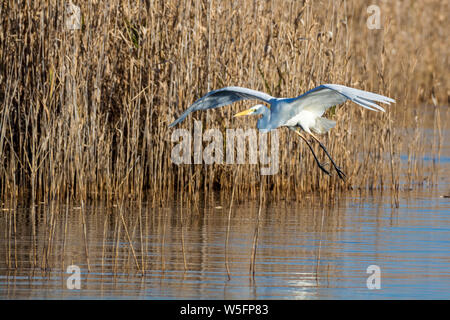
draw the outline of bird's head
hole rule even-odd
[[[248,109],[238,113],[233,116],[236,117],[250,115],[254,115],[263,114],[264,112],[267,108],[265,105],[259,104]]]

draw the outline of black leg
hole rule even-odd
[[[318,166],[322,171],[328,175],[331,175],[329,171],[321,164],[316,155],[311,145],[308,141],[299,131],[295,130],[294,131],[305,141],[313,155],[314,158]]]
[[[338,167],[331,156],[328,152],[326,148],[317,137],[310,133],[310,134],[319,144],[322,149],[330,160],[338,175],[341,179],[345,181],[345,177],[346,177],[345,173]]]

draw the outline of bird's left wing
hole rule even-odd
[[[377,94],[336,84],[324,84],[313,89],[296,98],[288,99],[287,100],[295,105],[295,109],[300,110],[308,110],[320,116],[329,108],[342,103],[348,100],[350,100],[363,107],[373,111],[386,111],[374,102],[379,102],[387,104],[396,103],[394,99]]]
[[[184,120],[188,114],[194,111],[211,109],[223,106],[228,105],[234,102],[247,99],[254,99],[263,101],[268,103],[275,98],[265,93],[258,91],[246,88],[240,87],[226,87],[207,93],[206,95],[199,99],[187,109],[183,113],[179,118],[169,125],[169,127],[172,127]]]

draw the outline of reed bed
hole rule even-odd
[[[278,174],[267,177],[267,199],[301,200],[305,194],[318,191],[331,198],[350,189],[398,191],[405,175],[406,186],[410,189],[424,181],[422,155],[427,152],[439,153],[443,137],[439,106],[448,105],[448,2],[435,0],[379,2],[382,29],[369,29],[366,23],[370,1],[175,1],[171,0],[137,2],[114,1],[75,1],[81,10],[80,30],[71,30],[66,27],[65,7],[68,1],[2,1],[0,5],[0,125],[0,190],[2,198],[25,198],[33,201],[68,200],[86,201],[92,199],[111,201],[129,199],[163,203],[176,197],[189,203],[213,198],[218,192],[230,196],[234,187],[234,200],[259,199],[259,166],[250,164],[236,165],[175,165],[170,158],[172,148],[170,123],[194,101],[210,90],[230,85],[245,86],[277,96],[294,96],[323,83],[338,83],[379,93],[396,99],[397,103],[387,108],[387,113],[374,113],[350,104],[330,110],[329,117],[338,121],[338,126],[323,138],[329,150],[348,177],[345,183],[334,177],[329,178],[320,172],[305,144],[286,130],[280,130],[280,166]],[[204,128],[230,128],[254,126],[255,120],[235,120],[230,115],[249,106],[251,102],[241,102],[223,109],[193,114],[179,126],[193,131],[194,119],[201,120]],[[435,128],[431,151],[422,133],[423,122],[421,115],[431,109]],[[402,154],[409,158],[405,167],[399,159]]]
[[[282,245],[268,250],[283,250],[284,246],[293,240],[279,234],[263,231],[274,211],[280,226],[284,226],[294,217],[303,222],[298,232],[318,232],[323,228],[322,223],[334,234],[338,232],[343,216],[334,214],[335,208],[329,206],[322,210],[315,204],[302,204],[301,207],[315,214],[297,214],[288,203],[261,208],[254,203],[247,203],[235,206],[233,217],[232,228],[228,228],[230,222],[225,208],[201,208],[197,211],[187,207],[156,208],[127,203],[109,206],[95,202],[84,208],[53,201],[48,204],[34,206],[35,221],[31,222],[29,210],[11,202],[1,211],[4,218],[0,219],[1,240],[0,251],[0,264],[2,276],[10,276],[14,278],[24,274],[32,280],[53,271],[67,277],[67,267],[74,264],[80,267],[88,278],[89,274],[100,275],[104,281],[113,280],[120,276],[145,275],[147,280],[153,277],[160,277],[164,281],[165,271],[168,277],[179,272],[198,271],[205,267],[205,262],[217,271],[218,259],[224,263],[223,274],[229,280],[236,276],[236,268],[245,273],[248,269],[250,282],[261,267],[259,263],[261,251],[257,254],[257,242],[266,241],[275,237]],[[204,250],[198,250],[198,244],[203,242],[213,244]],[[229,234],[228,248],[221,247],[226,234]],[[299,245],[297,249],[299,255],[310,249]],[[315,254],[315,250],[311,250],[308,259]],[[340,204],[347,206],[348,198]],[[83,225],[88,225],[87,232]]]

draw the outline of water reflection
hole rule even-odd
[[[353,193],[331,206],[323,206],[320,199],[309,198],[303,203],[288,203],[266,204],[261,213],[254,280],[249,273],[253,237],[258,209],[257,204],[234,204],[230,224],[228,259],[231,278],[228,282],[225,264],[225,243],[228,219],[228,203],[216,203],[206,207],[182,208],[174,204],[166,208],[152,208],[131,203],[111,207],[98,203],[84,207],[58,205],[38,206],[32,209],[5,204],[0,222],[3,237],[0,242],[0,298],[194,298],[244,299],[277,298],[300,299],[311,298],[450,298],[450,199],[440,197],[443,189],[427,189],[422,191],[401,193],[399,209],[392,209],[389,197],[385,195]],[[69,275],[65,271],[68,265],[78,265],[81,269],[81,290],[68,290],[66,284]],[[366,285],[368,265],[378,265],[381,270],[381,290],[368,290]]]

